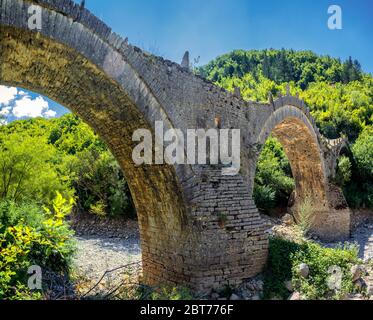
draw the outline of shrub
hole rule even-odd
[[[91,150],[87,150],[80,153],[72,162],[70,168],[70,172],[77,197],[77,206],[81,212],[88,212],[100,216],[109,216],[113,217],[120,216],[125,216],[130,218],[134,218],[136,214],[128,186],[119,165],[116,161],[112,154],[107,151],[99,153]]]
[[[254,199],[257,206],[260,210],[267,211],[275,207],[276,205],[276,193],[270,186],[264,185],[255,184],[253,194]]]
[[[279,238],[270,238],[269,257],[265,273],[264,290],[264,296],[266,299],[277,296],[287,299],[289,295],[288,291],[285,287],[284,282],[292,280],[294,288],[297,291],[305,298],[310,299],[336,299],[344,297],[347,294],[353,292],[353,287],[352,276],[349,271],[353,265],[361,263],[358,257],[358,251],[356,247],[325,248],[316,243],[309,241],[305,241],[299,244]],[[330,268],[336,266],[342,270],[342,285],[340,291],[334,291],[329,289],[328,282],[330,278]],[[306,279],[302,278],[297,271],[301,263],[307,264],[310,269],[310,276]]]
[[[289,294],[288,290],[284,287],[284,282],[292,279],[292,270],[293,264],[292,257],[294,253],[300,250],[300,245],[294,242],[288,241],[281,238],[275,238],[271,238],[269,242],[269,255],[267,264],[265,272],[264,285],[264,298],[267,299],[277,296],[282,297],[286,299]]]
[[[317,244],[312,242],[305,242],[302,247],[302,250],[297,251],[292,257],[292,265],[293,282],[296,289],[307,299],[315,300],[318,299],[341,299],[347,294],[353,292],[354,288],[350,270],[353,265],[359,263],[358,252],[357,247],[324,248]],[[342,280],[340,290],[336,291],[330,289],[328,285],[328,280],[331,276],[330,270],[334,267],[340,268],[342,272]],[[308,264],[310,271],[310,276],[306,279],[301,277],[298,272],[298,266],[302,263]]]
[[[367,126],[352,147],[353,168],[351,181],[344,186],[344,193],[349,205],[354,208],[363,207],[373,207],[373,134],[373,126]]]
[[[340,186],[341,187],[345,186],[348,182],[350,182],[352,174],[351,169],[352,166],[349,158],[345,156],[341,156],[338,162],[338,165],[336,177],[336,184]]]
[[[72,240],[72,232],[65,221],[66,215],[70,213],[73,202],[65,200],[59,192],[49,208],[39,208],[34,204],[19,205],[12,202],[0,202],[1,211],[0,258],[0,299],[9,299],[22,298],[26,299],[41,298],[40,293],[30,291],[25,285],[28,278],[27,271],[30,266],[36,265],[58,273],[64,273],[68,271],[71,262],[71,258],[74,251],[74,244]],[[27,216],[27,208],[31,208],[32,213],[30,217]],[[8,217],[4,208],[9,208],[9,214]],[[24,213],[24,218],[20,215]]]
[[[290,196],[295,187],[294,181],[291,177],[291,171],[288,159],[280,143],[273,137],[269,138],[264,146],[258,161],[254,190],[254,198],[257,206],[262,210],[267,211],[278,206],[287,206],[287,203]]]
[[[306,197],[300,205],[299,205],[297,217],[297,224],[301,231],[304,236],[309,232],[313,224],[314,219],[313,216],[314,212],[313,211],[313,202],[310,197]]]
[[[29,137],[19,133],[5,136],[0,135],[0,165],[2,169],[0,173],[0,199],[4,199],[20,203],[32,201],[42,204],[46,204],[53,200],[57,191],[67,197],[71,197],[73,192],[64,179],[60,176],[58,167],[54,162],[56,158],[56,153],[53,147],[47,144],[43,138],[37,137]]]

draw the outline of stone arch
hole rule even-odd
[[[136,167],[132,160],[132,151],[136,143],[132,142],[132,134],[137,129],[149,129],[154,134],[154,120],[164,121],[165,129],[171,128],[172,124],[166,113],[154,95],[136,71],[118,51],[89,30],[65,16],[54,13],[47,9],[43,9],[43,18],[47,25],[39,33],[25,29],[25,20],[28,3],[21,1],[2,1],[2,3],[10,3],[15,14],[9,15],[0,15],[0,84],[24,88],[44,95],[66,107],[78,115],[97,132],[106,143],[122,167],[128,182],[138,214],[142,247],[144,280],[147,283],[171,282],[175,283],[187,281],[187,276],[177,258],[181,254],[183,237],[187,223],[187,210],[177,168],[169,165]]]
[[[295,107],[286,105],[276,110],[267,120],[262,131],[259,136],[259,144],[263,146],[270,134],[274,135],[282,145],[289,160],[296,185],[296,203],[308,196],[312,197],[315,202],[326,206],[326,183],[325,168],[321,150],[318,142],[317,135],[311,123],[305,114]]]
[[[329,182],[334,167],[329,166],[336,161],[329,160],[327,146],[337,145],[337,141],[330,141],[321,136],[312,117],[303,102],[293,97],[288,96],[282,98],[274,103],[274,110],[265,121],[257,140],[260,149],[271,134],[279,140],[289,160],[295,183],[295,196],[292,202],[292,209],[296,216],[297,208],[308,196],[311,200],[313,205],[313,223],[311,231],[326,240],[334,240],[346,238],[350,231],[350,214],[341,191]]]

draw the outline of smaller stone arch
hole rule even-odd
[[[350,233],[350,212],[341,190],[330,182],[334,176],[338,155],[344,143],[344,139],[328,140],[321,135],[308,109],[302,101],[295,97],[285,96],[273,102],[273,110],[264,123],[257,140],[257,145],[262,147],[271,134],[279,140],[289,160],[295,183],[295,194],[290,208],[296,218],[298,210],[307,197],[312,201],[313,213],[311,231],[322,239],[329,240],[339,240],[348,237]]]

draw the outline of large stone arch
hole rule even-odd
[[[325,240],[338,240],[348,238],[350,231],[350,213],[341,190],[330,182],[334,173],[336,160],[343,140],[331,141],[321,136],[312,117],[302,101],[290,96],[279,98],[273,105],[275,107],[265,121],[257,139],[259,151],[271,134],[279,140],[289,160],[295,183],[295,196],[292,200],[292,209],[297,218],[297,209],[307,197],[312,201],[313,219],[311,231]]]
[[[22,1],[1,1],[0,58],[0,84],[19,87],[42,94],[66,107],[78,115],[94,129],[107,144],[123,169],[133,197],[139,220],[143,260],[144,281],[150,284],[164,282],[178,283],[189,280],[178,261],[187,224],[187,209],[176,167],[166,165],[159,166],[135,166],[132,157],[132,151],[136,143],[132,141],[132,134],[137,129],[149,129],[154,134],[154,120],[164,121],[165,129],[173,127],[171,121],[153,93],[131,65],[119,53],[93,33],[72,19],[43,8],[43,29],[39,32],[33,32],[27,29],[27,9],[30,3]]]
[[[134,145],[130,139],[137,128],[153,130],[155,121],[162,121],[166,130],[175,127],[185,132],[187,128],[201,128],[208,129],[215,126],[214,118],[219,114],[225,118],[225,126],[239,127],[235,120],[244,118],[240,109],[246,102],[217,87],[176,64],[143,52],[118,36],[108,27],[82,7],[69,0],[0,0],[0,84],[15,86],[38,92],[65,106],[83,118],[106,142],[122,167],[127,178],[135,203],[138,214],[142,243],[144,282],[151,285],[166,283],[188,285],[194,289],[204,291],[229,285],[235,285],[261,271],[266,260],[268,243],[263,224],[253,202],[249,197],[249,190],[242,176],[221,177],[221,170],[210,166],[158,165],[136,167],[132,161],[131,156]],[[29,7],[36,4],[42,11],[42,29],[30,31],[28,25]],[[222,224],[221,217],[226,217],[227,221]]]

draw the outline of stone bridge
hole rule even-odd
[[[242,280],[259,274],[266,262],[268,247],[268,236],[252,197],[256,163],[262,146],[271,133],[282,143],[289,158],[296,183],[296,204],[307,196],[314,200],[314,218],[313,231],[329,241],[349,236],[350,214],[340,190],[329,183],[335,171],[336,159],[341,147],[341,141],[328,141],[321,136],[306,106],[298,98],[287,95],[265,104],[244,101],[239,95],[230,93],[195,75],[187,68],[147,53],[129,44],[84,8],[69,0],[0,0],[0,84],[24,88],[44,95],[75,112],[96,131],[108,145],[123,169],[130,187],[138,214],[142,244],[144,281],[149,284],[164,283],[188,284],[197,290],[206,290],[227,285],[238,285]],[[237,176],[223,176],[219,167],[207,165],[150,165],[136,166],[132,160],[132,151],[135,146],[131,136],[136,129],[146,128],[154,132],[155,121],[164,121],[165,129],[178,128],[184,132],[189,128],[216,128],[216,119],[220,119],[221,128],[241,129],[241,170]],[[28,23],[30,5],[35,5],[42,10],[42,30],[30,30]]]

